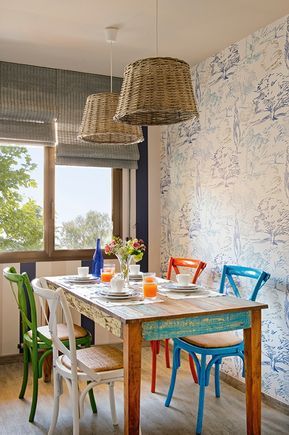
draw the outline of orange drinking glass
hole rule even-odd
[[[143,276],[143,290],[144,298],[155,298],[157,295],[157,282],[156,278],[155,273],[144,273]]]
[[[110,282],[115,273],[115,265],[113,264],[111,265],[104,265],[104,266],[101,270],[101,282]]]

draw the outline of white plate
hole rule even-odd
[[[110,289],[106,290],[100,290],[101,295],[118,296],[127,296],[132,294],[134,292],[131,290],[125,290],[117,292]]]
[[[100,295],[108,299],[112,299],[116,300],[123,299],[128,299],[137,296],[135,293],[131,292],[130,294],[117,295],[113,295],[106,293],[102,293],[101,291]]]
[[[138,274],[129,274],[129,280],[133,280],[137,281],[138,280],[142,280],[143,278],[143,277],[142,273]]]
[[[66,280],[73,283],[81,283],[96,282],[97,280],[97,278],[92,276],[93,275],[89,275],[85,277],[81,277],[77,275],[73,276],[71,276],[65,277]]]
[[[165,288],[173,291],[178,291],[182,292],[186,291],[187,292],[199,290],[201,289],[201,287],[195,284],[191,284],[187,285],[187,286],[176,283],[169,283],[162,286],[165,287]]]

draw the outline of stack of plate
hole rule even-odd
[[[201,290],[201,287],[195,284],[182,285],[178,283],[169,283],[162,286],[166,289],[167,289],[171,290],[175,292],[193,292]]]
[[[103,296],[109,299],[127,299],[132,297],[137,296],[137,294],[134,290],[130,289],[125,289],[121,291],[113,291],[112,289],[108,288],[106,289],[102,289],[99,291],[99,295]]]
[[[98,279],[95,277],[91,275],[84,276],[74,275],[72,276],[68,276],[64,278],[71,283],[85,284],[92,283],[96,283]]]
[[[139,274],[129,274],[129,280],[132,281],[142,281],[143,277],[143,275],[141,271]]]

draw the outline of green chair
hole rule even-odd
[[[38,379],[42,377],[42,370],[44,359],[52,353],[52,342],[48,326],[43,326],[37,327],[37,319],[36,306],[34,296],[34,292],[27,273],[17,274],[15,267],[8,267],[4,269],[3,274],[10,283],[13,294],[21,314],[21,318],[23,338],[23,349],[24,371],[22,385],[19,397],[20,399],[24,398],[28,379],[28,375],[29,359],[32,363],[33,381],[33,394],[29,422],[33,422],[36,410],[38,391]],[[91,335],[86,329],[74,324],[74,331],[76,339],[76,344],[77,348],[90,346],[92,339]],[[67,328],[65,324],[58,324],[57,331],[60,339],[67,348],[69,344]],[[96,406],[92,390],[91,389],[90,400],[93,412],[97,412]]]

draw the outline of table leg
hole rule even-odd
[[[44,382],[51,382],[52,364],[52,353],[51,353],[44,359],[43,364],[43,368],[42,366],[43,374],[43,378]]]
[[[246,405],[247,427],[247,435],[261,435],[261,310],[253,310],[251,316],[251,328],[244,330],[245,361],[246,391]]]
[[[135,323],[131,322],[124,325],[123,337],[124,341],[123,345],[124,359],[124,414],[125,418],[124,423],[124,435],[139,435],[140,425],[140,400],[141,378],[141,347],[142,343],[141,324],[137,322]]]

